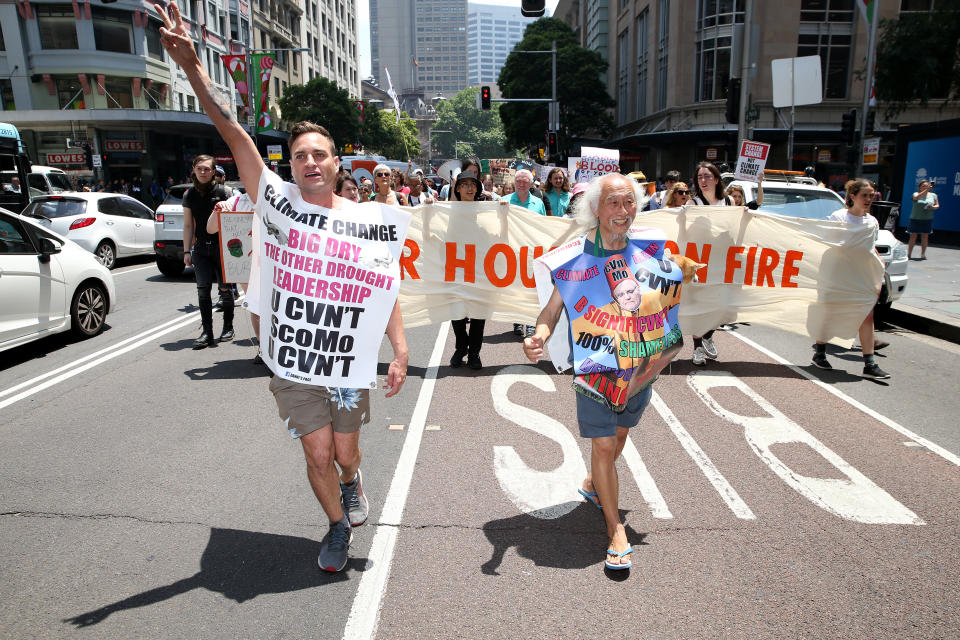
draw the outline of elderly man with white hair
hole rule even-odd
[[[542,200],[529,192],[534,182],[533,174],[528,169],[521,169],[516,172],[514,179],[515,192],[508,199],[509,204],[519,206],[541,215],[546,215],[546,210]]]
[[[586,234],[541,258],[551,270],[553,286],[551,297],[539,315],[535,333],[524,340],[523,351],[533,363],[544,356],[544,346],[565,309],[569,324],[560,328],[568,337],[572,349],[579,435],[591,440],[591,469],[578,492],[603,512],[608,540],[605,562],[606,569],[619,570],[630,568],[632,549],[618,510],[619,484],[615,462],[623,450],[629,429],[638,424],[651,397],[653,381],[683,346],[678,323],[681,283],[691,280],[698,264],[681,256],[664,260],[663,247],[667,238],[658,229],[629,229],[647,199],[638,183],[618,173],[595,178],[577,204],[575,216]]]

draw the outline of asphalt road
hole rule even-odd
[[[883,382],[860,379],[859,352],[833,350],[834,373],[809,368],[809,339],[743,324],[716,336],[721,361],[700,370],[689,365],[690,345],[654,386],[657,394],[620,462],[621,508],[635,552],[633,569],[613,575],[602,568],[605,544],[601,513],[575,493],[589,462],[589,444],[577,438],[570,378],[524,362],[508,324],[488,323],[481,372],[445,368],[453,347],[446,325],[408,330],[411,358],[408,383],[395,399],[374,395],[373,421],[362,434],[364,480],[373,511],[367,525],[356,529],[348,571],[333,576],[317,570],[316,555],[327,524],[306,483],[302,453],[278,420],[264,368],[253,365],[252,330],[241,312],[235,342],[195,353],[189,346],[200,331],[191,278],[170,280],[142,261],[123,263],[115,273],[121,302],[103,335],[83,343],[61,336],[2,354],[0,381],[0,635],[11,638],[415,638],[631,637],[654,638],[960,638],[958,522],[960,485],[960,404],[955,379],[957,345],[903,332],[889,333],[881,364],[894,378]],[[387,343],[381,351],[382,373],[391,353]]]

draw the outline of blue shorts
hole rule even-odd
[[[618,427],[631,428],[638,424],[650,400],[653,390],[651,385],[630,399],[624,411],[620,413],[614,412],[605,405],[578,392],[576,393],[577,411],[577,418],[581,438],[594,438],[616,436]]]
[[[916,220],[911,218],[908,224],[908,232],[912,234],[930,234],[932,230],[932,219],[924,220]]]

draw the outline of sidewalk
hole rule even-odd
[[[914,247],[914,259],[910,261],[907,272],[909,277],[908,284],[901,298],[894,303],[887,319],[893,324],[952,341],[960,344],[960,247],[930,245],[926,254],[927,260],[917,260],[920,254],[919,246]]]

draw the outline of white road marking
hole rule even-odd
[[[174,318],[168,321],[134,336],[125,339],[117,343],[78,359],[60,367],[39,375],[29,380],[0,391],[0,398],[24,388],[29,388],[45,379],[68,370],[85,362],[113,351],[129,343],[140,339],[169,325],[180,323],[186,318],[195,319],[200,312],[194,312],[185,316]]]
[[[653,517],[660,519],[671,519],[673,516],[655,482],[650,474],[632,440],[628,434],[623,450],[622,455],[636,482],[642,496],[647,503]]]
[[[367,568],[363,572],[343,634],[344,640],[369,640],[375,637],[384,592],[390,572],[398,531],[410,486],[435,385],[439,366],[449,329],[449,322],[443,322],[440,327],[437,338],[409,425],[407,434],[368,556]]]
[[[801,368],[794,365],[779,355],[737,332],[727,332],[733,336],[814,383],[845,402],[892,429],[918,443],[955,465],[960,466],[960,456],[959,456],[915,433],[842,392]]]
[[[698,466],[728,506],[738,518],[751,520],[756,518],[752,511],[716,467],[657,393],[652,392],[651,403],[667,424],[682,446]]]
[[[814,504],[828,512],[845,519],[868,524],[900,524],[923,525],[924,521],[778,409],[736,376],[726,371],[700,371],[687,375],[688,384],[702,401],[720,418],[742,427],[747,443],[767,466],[789,486]],[[805,476],[793,470],[772,451],[772,447],[779,444],[797,444],[807,446],[836,469],[846,479]],[[713,395],[713,388],[735,387],[767,415],[751,416],[739,414],[722,406]]]
[[[550,375],[531,365],[513,365],[503,369],[494,376],[490,388],[494,408],[500,416],[557,444],[562,452],[562,463],[548,472],[529,467],[512,446],[493,446],[495,476],[506,495],[521,512],[542,519],[556,519],[572,511],[583,501],[577,491],[587,472],[580,449],[574,436],[564,424],[540,412],[514,403],[507,398],[510,387],[521,382],[534,386],[542,392],[555,393],[556,388]]]
[[[118,349],[114,346],[76,361],[88,360],[83,364],[79,365],[75,362],[60,369],[62,373],[51,378],[52,372],[34,379],[50,378],[0,402],[0,411],[6,407],[106,362],[135,349],[158,338],[195,322],[199,312],[195,312],[177,320],[162,329],[151,330],[141,334],[142,338],[137,340],[139,336],[126,340],[136,340]],[[32,380],[17,386],[21,388],[25,385],[34,384]],[[104,354],[96,357],[100,353]]]
[[[150,264],[145,266],[121,270],[117,270],[113,272],[114,276],[121,275],[138,271],[152,268],[156,268],[155,264]]]

